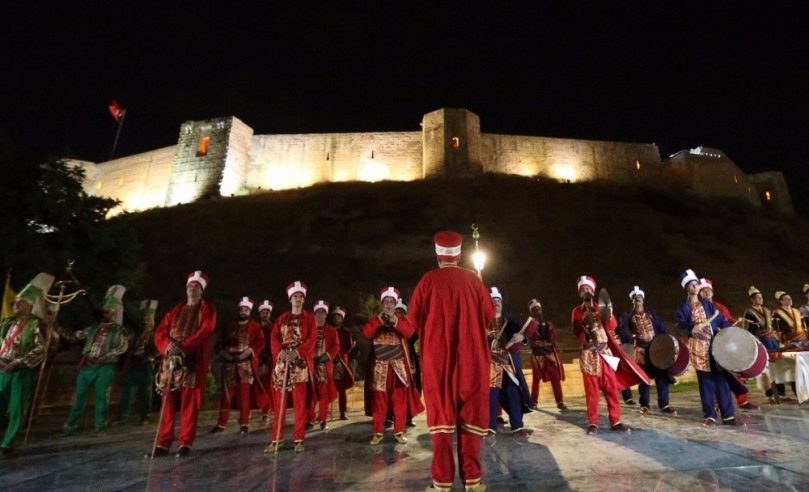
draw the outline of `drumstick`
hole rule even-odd
[[[534,318],[530,317],[528,319],[522,327],[518,334],[523,334],[525,330],[530,323],[533,319]],[[509,349],[513,344],[510,340],[506,345],[505,349]]]

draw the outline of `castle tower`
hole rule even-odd
[[[483,167],[481,156],[480,118],[466,109],[449,109],[445,108],[425,114],[422,121],[423,145],[423,177],[439,175],[465,175],[482,173]]]
[[[228,117],[208,120],[186,122],[182,124],[170,177],[165,205],[170,206],[194,201],[202,197],[215,196],[229,196],[237,193],[244,188],[253,130],[235,117]]]

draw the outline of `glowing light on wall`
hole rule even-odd
[[[210,140],[210,136],[205,136],[201,138],[199,143],[196,155],[198,157],[206,156],[208,152]]]
[[[273,167],[265,173],[265,179],[266,187],[271,190],[279,190],[310,186],[316,182],[311,170],[297,169],[289,169],[285,167]]]
[[[768,191],[765,192],[765,197],[767,201],[770,201],[771,199],[771,193]]]
[[[368,162],[362,167],[358,173],[359,180],[370,182],[375,182],[388,179],[390,173],[386,164],[377,161]]]
[[[738,176],[736,175],[734,175],[734,183],[738,184]]]
[[[579,177],[577,170],[573,166],[565,164],[556,164],[551,166],[549,174],[555,179],[565,182],[575,182]]]
[[[459,137],[452,137],[452,147],[455,148],[459,148],[460,146],[460,141]]]
[[[639,170],[641,169],[641,164],[639,160],[636,160],[635,165],[636,163],[636,169]]]
[[[119,186],[123,185],[124,183],[123,177],[120,177],[119,180]]]
[[[102,189],[103,183],[100,181],[99,181],[96,186],[96,190],[99,191]]]

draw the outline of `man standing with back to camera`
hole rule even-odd
[[[431,467],[432,483],[426,490],[450,490],[454,481],[455,467],[452,446],[454,432],[458,429],[457,446],[460,476],[467,491],[486,491],[486,486],[481,483],[480,451],[482,438],[487,434],[489,406],[489,371],[490,351],[487,339],[487,327],[495,317],[494,306],[488,291],[473,271],[458,266],[461,254],[462,236],[455,231],[441,231],[434,236],[435,250],[439,268],[426,273],[415,288],[410,305],[410,320],[416,326],[421,342],[422,382],[427,411],[427,422],[433,445],[434,454]]]

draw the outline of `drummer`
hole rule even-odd
[[[746,310],[743,317],[748,321],[748,330],[762,343],[769,353],[769,357],[771,362],[775,361],[780,355],[779,349],[781,348],[777,333],[773,328],[773,321],[772,312],[767,308],[763,306],[763,296],[759,289],[751,285],[748,292],[751,302],[751,307]],[[785,385],[782,383],[775,384],[781,401],[788,402],[793,400],[785,396]],[[774,397],[772,388],[767,388],[765,393],[768,398],[768,403],[776,403]]]
[[[669,403],[669,392],[670,376],[652,365],[649,361],[648,352],[649,345],[655,336],[667,334],[667,329],[660,318],[654,310],[645,307],[645,292],[635,285],[629,296],[633,304],[633,308],[624,313],[621,318],[621,326],[623,331],[630,333],[634,343],[634,349],[633,353],[635,361],[640,365],[650,378],[654,378],[658,396],[658,407],[662,413],[670,415],[677,415],[676,410],[672,409]],[[650,412],[650,386],[641,381],[639,385],[640,405],[640,413],[644,415]]]
[[[721,371],[727,379],[730,390],[735,397],[738,407],[745,410],[760,410],[759,406],[749,402],[749,390],[746,386],[743,380],[726,371]],[[729,324],[734,324],[736,321],[726,306],[718,302],[713,299],[714,293],[713,285],[711,279],[701,278],[699,288],[699,297],[712,303],[724,316]]]
[[[692,364],[696,370],[704,419],[703,427],[712,427],[716,425],[717,414],[714,403],[718,400],[723,424],[733,426],[745,426],[735,419],[733,406],[727,381],[711,356],[710,348],[713,337],[720,329],[731,325],[710,301],[698,297],[700,281],[693,270],[688,269],[680,277],[681,286],[687,291],[687,298],[676,312],[677,324],[689,335],[688,344]]]

